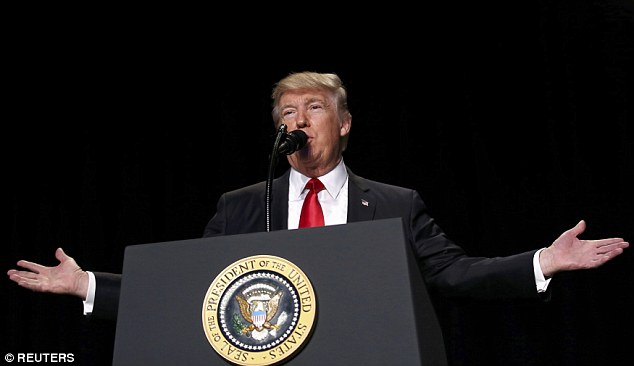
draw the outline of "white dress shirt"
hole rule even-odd
[[[324,184],[325,189],[318,193],[318,199],[324,213],[324,221],[326,226],[333,225],[343,224],[347,223],[348,193],[348,176],[347,171],[342,159],[338,165],[331,171],[325,175],[317,178]],[[299,225],[299,221],[303,203],[308,191],[305,187],[310,178],[300,173],[292,167],[289,178],[289,194],[288,229],[297,229]]]

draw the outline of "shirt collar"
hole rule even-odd
[[[325,175],[318,177],[319,179],[324,185],[327,191],[332,197],[336,199],[345,183],[348,177],[347,170],[342,158],[336,167]],[[289,180],[289,199],[300,199],[306,184],[311,179],[293,168],[291,168]]]

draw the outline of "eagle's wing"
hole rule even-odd
[[[245,320],[246,320],[250,323],[252,323],[250,308],[249,304],[247,301],[242,295],[239,294],[235,296],[235,297],[238,302],[240,307],[240,311]]]
[[[268,304],[268,308],[266,317],[266,321],[270,321],[275,315],[277,312],[279,305],[279,303],[283,293],[279,291],[269,300]]]

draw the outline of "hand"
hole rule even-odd
[[[629,243],[620,238],[613,238],[597,240],[582,240],[577,237],[584,232],[586,227],[586,221],[582,220],[574,227],[566,231],[549,246],[540,253],[540,264],[543,272],[546,277],[550,277],[556,273],[562,271],[596,268],[602,265],[622,253],[624,249],[628,247]]]
[[[55,251],[55,256],[60,262],[56,267],[49,267],[23,260],[18,261],[17,265],[29,271],[24,271],[12,269],[7,272],[10,279],[19,285],[28,289],[39,292],[45,292],[59,294],[68,294],[77,296],[85,300],[88,288],[88,274],[80,268],[73,258],[65,254],[61,247]]]

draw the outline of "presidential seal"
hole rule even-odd
[[[294,264],[282,258],[268,255],[258,255],[239,260],[225,268],[212,282],[205,296],[202,311],[202,321],[205,334],[213,349],[226,360],[239,365],[270,365],[281,362],[294,354],[304,346],[311,333],[316,313],[316,300],[312,286],[307,276]]]

